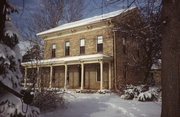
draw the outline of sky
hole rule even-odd
[[[27,27],[30,26],[28,25],[33,23],[31,22],[30,24],[29,22],[33,14],[37,12],[41,9],[43,5],[40,2],[44,0],[9,0],[11,1],[13,5],[17,6],[18,10],[19,8],[19,12],[18,14],[14,13],[12,14],[12,18],[14,23],[18,29],[20,34],[23,38],[23,34],[24,34],[29,31]],[[134,0],[84,0],[84,5],[83,18],[87,18],[99,15],[110,12],[125,8]],[[30,38],[32,39],[36,38],[35,35],[35,33],[33,34],[30,32]],[[144,7],[145,1],[147,1],[149,0],[135,0],[144,4],[142,4]],[[25,37],[20,41],[24,41],[28,39]],[[35,36],[31,37],[33,35]],[[21,44],[24,45],[24,43]],[[115,2],[118,1],[120,2]]]
[[[22,35],[22,39],[19,44],[21,51],[22,55],[26,52],[27,48],[31,48],[32,45],[27,41],[26,37],[23,37],[24,34],[29,31],[27,27],[29,26],[28,24],[32,15],[31,14],[35,13],[42,8],[41,2],[39,2],[43,0],[10,0],[10,2],[18,8],[19,12],[18,14],[16,13],[11,14],[12,16],[13,21],[17,28],[18,28],[20,35]],[[106,5],[105,2],[112,2],[116,0],[83,0],[85,1],[84,4],[83,18],[87,18],[92,17],[98,15],[102,15],[100,14],[106,13],[117,10],[122,9],[122,5],[123,7],[125,3],[123,2],[121,3],[120,1],[119,3]],[[32,35],[36,35],[31,33],[30,33]]]
[[[40,2],[40,0],[11,0],[13,4],[14,4],[18,7],[19,11],[19,13],[18,14],[14,14],[12,15],[14,20],[15,24],[19,24],[17,25],[20,26],[24,28],[26,27],[26,23],[33,13],[37,12],[42,6]],[[94,16],[113,11],[123,8],[122,6],[125,6],[126,2],[119,2],[115,4],[106,5],[105,2],[112,2],[116,0],[84,0],[85,2],[84,4],[85,8],[83,13],[83,17],[86,18]]]
[[[20,48],[21,46],[23,50],[25,48],[24,45],[27,46],[29,46],[29,42],[27,42],[27,37],[23,37],[23,35],[27,33],[29,34],[31,35],[31,38],[37,38],[34,36],[36,35],[30,32],[29,31],[27,27],[31,24],[29,19],[31,18],[32,14],[33,14],[39,11],[42,7],[41,1],[44,1],[42,0],[10,0],[12,4],[16,6],[19,10],[19,13],[13,13],[12,16],[13,21],[17,28],[18,28],[20,35],[22,35],[22,39],[20,43]],[[84,0],[84,4],[83,19],[99,15],[110,12],[114,11],[127,7],[127,4],[133,0],[119,0],[120,1],[118,2],[114,2],[118,0]],[[22,41],[26,41],[27,43],[22,42]],[[112,3],[114,4],[111,4]]]

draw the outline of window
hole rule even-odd
[[[127,76],[127,72],[128,68],[127,67],[127,63],[124,63],[123,68],[124,66],[123,72],[123,76],[126,81]]]
[[[80,39],[80,54],[85,54],[85,39]]]
[[[122,38],[123,49],[123,53],[126,54],[126,38]]]
[[[69,56],[70,54],[70,43],[71,42],[67,41],[65,43],[65,56]]]
[[[56,44],[52,44],[51,51],[51,56],[52,58],[56,57]]]
[[[96,77],[97,81],[100,81],[100,67],[101,66],[97,65],[97,71],[96,69],[97,73],[97,76]]]
[[[103,36],[97,36],[97,52],[103,52]]]

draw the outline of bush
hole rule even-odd
[[[151,101],[158,100],[159,97],[160,99],[159,93],[160,95],[160,91],[159,88],[154,88],[153,86],[153,88],[146,85],[132,86],[134,85],[127,85],[125,91],[124,89],[124,94],[122,95],[121,96],[122,99],[129,99],[127,100],[137,99],[139,101]]]
[[[125,91],[124,89],[124,93],[121,97],[121,98],[126,99],[132,99],[137,98],[140,93],[148,90],[150,88],[144,85],[136,86],[131,85],[127,85]]]
[[[153,101],[155,98],[154,94],[153,94],[149,91],[145,91],[147,92],[143,92],[139,94],[137,98],[139,102],[140,101]]]
[[[44,91],[36,92],[35,95],[32,105],[33,105],[39,108],[41,112],[45,112],[50,111],[57,108],[58,107],[64,108],[65,106],[65,99],[63,97],[64,92],[60,93],[58,93],[55,91],[54,91],[42,90]]]

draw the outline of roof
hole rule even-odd
[[[67,29],[76,27],[86,25],[92,23],[98,22],[102,20],[117,16],[121,14],[122,13],[126,12],[135,8],[136,7],[129,7],[131,8],[123,9],[119,10],[105,14],[99,15],[100,16],[96,16],[89,18],[84,19],[77,21],[73,22],[64,24],[48,30],[38,33],[37,34],[38,36],[41,35],[45,34],[59,31]]]
[[[22,63],[22,66],[30,65],[35,64],[43,64],[58,63],[63,63],[75,61],[79,61],[94,60],[107,58],[111,58],[112,57],[107,55],[101,54],[92,54],[90,55],[75,56],[67,57],[58,58],[50,59],[42,60],[38,60],[27,62]]]

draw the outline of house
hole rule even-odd
[[[101,90],[104,89],[113,89],[115,82],[123,82],[124,78],[129,81],[138,82],[140,78],[137,72],[134,78],[134,74],[127,75],[123,72],[124,67],[123,63],[125,58],[125,54],[123,52],[124,41],[121,36],[116,33],[118,33],[114,28],[116,20],[126,19],[133,15],[137,14],[137,8],[128,8],[101,15],[61,25],[57,27],[39,33],[36,35],[44,39],[44,59],[40,60],[22,63],[22,65],[25,69],[25,86],[27,85],[29,69],[34,69],[37,74],[36,76],[37,86],[52,87],[64,88],[87,89]]]

